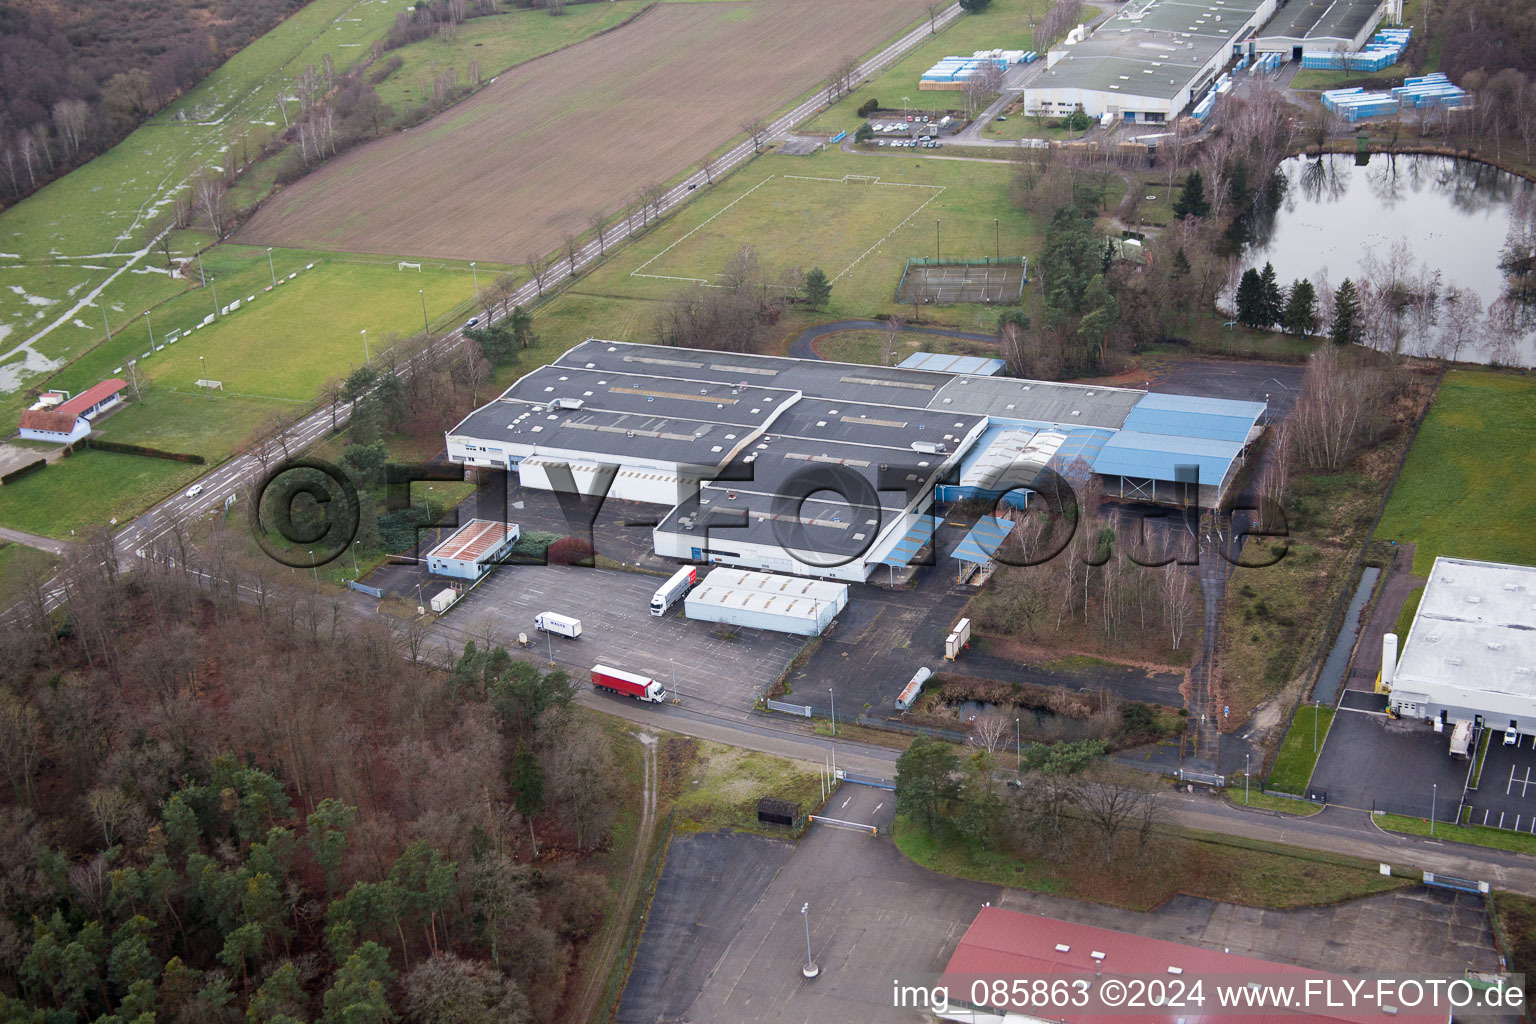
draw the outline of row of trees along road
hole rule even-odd
[[[24,1024],[189,1024],[555,1021],[579,951],[603,920],[607,882],[588,868],[605,843],[616,800],[614,756],[607,732],[575,721],[570,679],[513,660],[499,646],[470,643],[451,667],[434,667],[418,623],[356,622],[340,613],[339,598],[290,584],[288,571],[248,559],[248,538],[219,524],[194,538],[185,524],[174,523],[131,576],[120,573],[110,535],[91,537],[60,571],[67,600],[57,615],[46,615],[41,580],[26,585],[19,623],[0,636],[0,1018]]]

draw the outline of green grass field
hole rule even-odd
[[[808,157],[766,155],[716,186],[628,246],[610,253],[606,262],[538,312],[535,325],[542,338],[558,340],[560,349],[589,336],[649,341],[658,306],[688,282],[636,275],[682,270],[677,276],[712,277],[739,246],[751,244],[771,277],[790,267],[822,266],[829,278],[838,276],[828,305],[812,314],[795,309],[781,324],[786,336],[805,323],[889,313],[911,315],[912,307],[895,303],[895,291],[908,257],[933,255],[937,220],[941,252],[959,257],[1012,256],[1037,253],[1040,237],[1031,217],[1007,204],[1008,165],[851,154],[830,148]],[[825,219],[805,225],[814,235],[808,243],[794,232],[770,227],[785,185],[804,194],[832,188],[832,196],[871,196],[854,207],[833,204]],[[978,304],[923,307],[924,322],[989,333],[996,329],[997,309]],[[777,180],[792,175],[840,180],[847,175],[864,175],[923,188]],[[899,229],[891,231],[931,194],[937,196]],[[733,231],[707,234],[711,224],[735,224]],[[850,251],[859,259],[850,269],[836,265]]]
[[[144,245],[150,226],[168,213],[173,196],[199,167],[224,166],[227,147],[246,136],[255,142],[283,124],[274,100],[307,65],[321,66],[323,54],[330,53],[338,71],[348,68],[393,23],[396,7],[367,0],[314,0],[224,63],[195,88],[147,122],[116,147],[0,214],[0,253],[8,254],[0,268],[0,337],[12,345],[65,313],[76,300],[124,265],[128,254]],[[16,284],[48,304],[34,304],[12,289]],[[81,315],[99,331],[100,311]],[[51,282],[40,288],[37,272],[44,271]],[[61,339],[67,346],[70,332],[63,330]]]
[[[1235,806],[1247,806],[1306,817],[1319,813],[1324,808],[1324,804],[1305,800],[1269,795],[1251,786],[1246,795],[1237,784],[1233,784],[1226,792],[1227,800]]]
[[[106,526],[115,517],[120,523],[187,484],[207,470],[205,466],[160,459],[84,450],[14,484],[0,488],[0,523],[20,530],[62,539],[79,538],[96,526]]]
[[[21,596],[30,576],[36,575],[47,578],[59,560],[49,553],[14,543],[0,543],[0,601],[8,605]]]
[[[835,132],[843,129],[852,133],[864,119],[856,113],[857,108],[871,98],[877,98],[884,109],[902,109],[905,97],[913,111],[923,112],[964,106],[963,92],[920,91],[918,87],[921,74],[944,56],[969,53],[982,48],[1035,49],[1043,52],[1046,47],[1034,45],[1029,19],[1040,17],[1049,7],[1049,0],[994,0],[984,12],[964,15],[890,67],[805,124],[806,130]],[[1091,16],[1085,7],[1084,20]]]
[[[405,63],[375,88],[381,100],[399,110],[420,105],[432,99],[433,79],[452,68],[461,84],[471,84],[469,62],[478,62],[484,82],[512,67],[614,27],[649,6],[649,0],[614,0],[610,3],[569,5],[562,16],[552,17],[546,11],[530,9],[504,11],[464,22],[450,40],[438,36],[389,51],[383,59],[399,55]]]
[[[1298,708],[1277,756],[1267,783],[1267,788],[1297,794],[1303,793],[1310,779],[1318,754],[1324,743],[1335,712],[1334,708],[1317,708],[1311,705],[1303,705]]]
[[[777,267],[822,268],[835,285],[855,262],[941,197],[944,186],[881,181],[872,183],[862,176],[852,181],[780,174],[764,179],[632,272],[636,275],[713,282],[734,253],[744,244],[750,244]]]
[[[1530,855],[1536,854],[1536,836],[1477,825],[1458,825],[1442,821],[1434,825],[1434,839],[1486,847]],[[1374,821],[1384,830],[1426,837],[1430,836],[1430,824],[1425,819],[1382,813],[1374,815]]]
[[[1473,370],[1456,370],[1447,374],[1414,442],[1375,536],[1415,544],[1414,574],[1427,576],[1437,554],[1523,564],[1536,564],[1536,534],[1528,527],[1536,518],[1536,492],[1528,484],[1536,470],[1536,449],[1530,441],[1536,434],[1536,382],[1528,377]]]

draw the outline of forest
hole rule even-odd
[[[303,6],[307,0],[159,0],[116,3],[106,0],[59,4],[35,0],[12,0],[0,6],[0,147],[11,170],[3,184],[11,194],[24,195],[112,147],[139,124],[203,79],[213,68]]]
[[[607,878],[595,872],[617,804],[614,739],[572,710],[573,683],[560,671],[544,673],[484,641],[453,652],[413,630],[344,616],[338,599],[243,566],[241,540],[218,529],[195,544],[175,531],[150,564],[124,576],[104,534],[63,569],[65,607],[45,615],[41,586],[33,586],[0,643],[0,1014],[7,1022],[432,1022],[555,1021],[585,944],[602,923],[610,899]],[[207,577],[174,569],[185,557],[202,562]]]

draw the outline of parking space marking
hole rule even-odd
[[[1518,782],[1521,787],[1521,798],[1527,797],[1527,790],[1533,783],[1530,777],[1531,773],[1531,767],[1527,766],[1523,778],[1517,779],[1515,775],[1516,766],[1512,765],[1510,772],[1510,778],[1506,790],[1506,796],[1512,795],[1513,786]]]

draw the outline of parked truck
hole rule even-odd
[[[651,678],[601,665],[594,665],[591,670],[591,681],[594,688],[606,690],[639,700],[656,703],[664,702],[667,698],[667,693],[659,682]]]
[[[1472,722],[1465,720],[1455,720],[1449,743],[1449,752],[1452,757],[1466,760],[1470,755],[1470,748],[1472,733]]]
[[[579,638],[582,632],[582,625],[579,619],[561,615],[551,612],[543,612],[538,615],[534,621],[535,626],[539,630],[559,635],[571,639]]]
[[[678,601],[682,599],[697,582],[697,568],[692,566],[686,566],[679,569],[654,593],[650,603],[651,615],[662,616]]]

